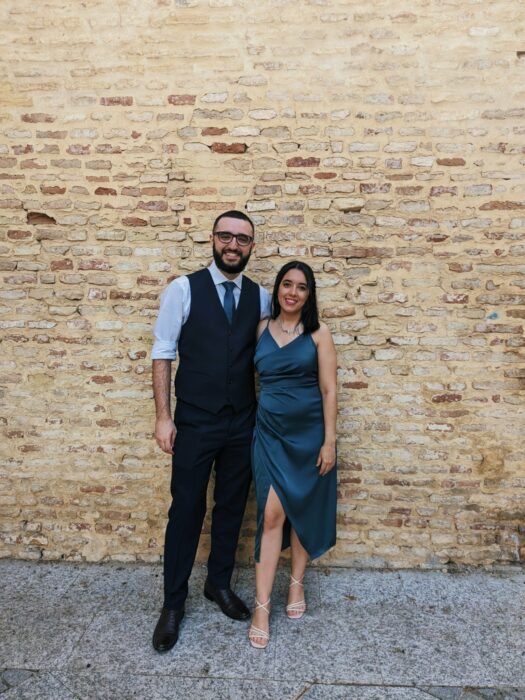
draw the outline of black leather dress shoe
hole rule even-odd
[[[238,620],[245,620],[250,617],[250,613],[247,607],[244,603],[230,588],[220,589],[216,588],[206,580],[204,588],[204,594],[207,599],[216,602],[219,606],[224,614],[233,619]]]
[[[161,612],[160,616],[154,631],[152,642],[154,649],[158,652],[167,652],[175,645],[178,639],[180,624],[184,616],[184,608],[177,610],[172,610],[164,607]]]

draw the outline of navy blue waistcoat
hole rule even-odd
[[[231,328],[208,268],[188,275],[191,294],[190,316],[182,327],[178,343],[179,364],[175,379],[175,393],[177,398],[212,413],[218,413],[224,406],[231,405],[235,411],[239,411],[255,403],[254,375],[253,362],[256,338],[256,330],[260,317],[260,295],[258,286],[244,275],[240,298]]]

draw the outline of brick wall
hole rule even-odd
[[[250,264],[251,276],[269,286],[282,263],[299,256],[317,272],[323,316],[332,329],[338,346],[340,491],[337,546],[324,561],[355,565],[430,566],[518,561],[525,553],[524,389],[525,249],[524,93],[525,67],[524,11],[521,2],[410,1],[397,10],[390,2],[346,0],[161,0],[71,3],[6,0],[1,4],[0,115],[0,375],[1,483],[0,556],[158,561],[168,504],[169,464],[152,439],[153,413],[149,351],[159,295],[169,279],[208,262],[210,221],[224,208],[245,208],[257,220],[258,252]],[[248,512],[239,555],[245,562],[252,554],[253,502]]]

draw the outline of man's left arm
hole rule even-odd
[[[271,317],[271,297],[267,290],[259,284],[260,300],[261,320],[267,318]]]

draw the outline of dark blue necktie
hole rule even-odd
[[[232,325],[233,318],[235,307],[234,295],[233,291],[235,287],[235,283],[230,281],[222,283],[225,289],[225,293],[223,306],[230,325]]]

